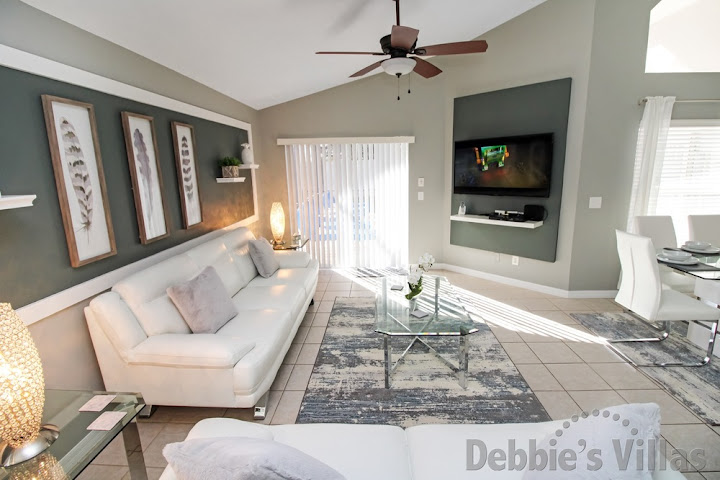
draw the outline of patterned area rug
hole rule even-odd
[[[716,357],[711,364],[701,367],[646,367],[641,370],[664,386],[673,396],[711,425],[720,425],[720,398],[717,393],[720,389],[720,360]],[[640,343],[617,343],[613,345],[637,364],[678,361],[687,362],[699,361],[704,355],[704,350],[686,339],[687,325],[681,322],[674,322],[672,334],[664,342]],[[631,315],[620,313],[597,313],[593,314],[572,314],[575,318],[592,331],[605,338],[643,338],[656,335],[652,329]]]
[[[337,298],[320,351],[296,423],[344,423],[389,424],[405,427],[428,423],[499,423],[548,421],[550,418],[486,324],[479,324],[480,331],[471,335],[468,388],[463,391],[451,370],[419,343],[410,351],[394,373],[392,389],[384,389],[383,335],[374,332],[375,304],[372,298]],[[428,342],[449,359],[456,363],[457,338],[434,338]],[[393,346],[396,355],[410,343],[410,338],[394,339]]]

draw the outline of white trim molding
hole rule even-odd
[[[108,78],[4,45],[0,44],[0,65],[13,69],[94,90],[189,115],[247,131],[251,149],[253,144],[252,127],[249,123]],[[35,323],[60,311],[90,298],[108,289],[121,279],[189,249],[233,229],[251,224],[258,220],[258,206],[257,183],[254,168],[251,172],[254,209],[253,215],[239,222],[219,230],[211,232],[82,283],[17,309],[19,315],[27,325]]]
[[[220,236],[237,228],[253,223],[250,218],[218,230],[213,231],[157,253],[153,255],[111,271],[15,310],[26,325],[31,325],[74,305],[91,298],[109,289],[116,283],[126,277],[150,267],[162,261],[185,252],[196,246]]]
[[[415,136],[397,136],[395,137],[338,137],[316,138],[277,138],[277,145],[284,146],[284,145],[315,144],[353,144],[357,143],[368,144],[393,143],[415,143]]]
[[[433,269],[441,269],[464,274],[470,276],[484,279],[508,285],[535,291],[564,298],[582,299],[583,298],[615,298],[618,290],[566,290],[498,275],[449,264],[438,263],[433,266]]]

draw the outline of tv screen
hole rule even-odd
[[[553,151],[553,133],[485,139],[456,142],[454,156],[454,193],[459,194],[527,196],[540,197],[548,197],[550,190],[550,179]]]

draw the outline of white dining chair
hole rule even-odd
[[[720,215],[688,215],[688,223],[690,240],[708,242],[716,246],[720,246]]]
[[[632,234],[616,230],[618,252],[623,272],[619,290],[615,301],[637,317],[661,333],[658,337],[607,340],[611,343],[642,342],[662,342],[670,335],[672,321],[704,321],[711,322],[710,336],[708,348],[702,361],[689,363],[681,362],[665,362],[642,366],[702,366],[711,363],[715,340],[720,319],[720,309],[712,307],[675,290],[662,288],[662,284],[654,245],[650,238]]]
[[[637,234],[651,239],[655,247],[660,250],[665,247],[676,248],[678,244],[672,216],[638,216],[634,217],[634,227]],[[666,266],[661,266],[660,271],[662,282],[666,287],[685,293],[693,293],[695,289],[695,279],[678,273]]]

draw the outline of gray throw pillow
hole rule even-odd
[[[273,249],[269,242],[263,238],[249,241],[249,249],[250,255],[260,275],[265,278],[271,277],[279,268],[279,264],[275,257],[275,254]]]
[[[166,291],[168,295],[193,333],[215,333],[224,325],[238,314],[238,310],[230,297],[222,281],[216,271],[211,265],[204,269],[194,278],[184,283],[169,287]]]
[[[172,443],[164,446],[163,453],[178,480],[345,480],[343,476],[335,470],[322,462],[294,448],[271,440],[244,437],[195,438],[178,443]]]

